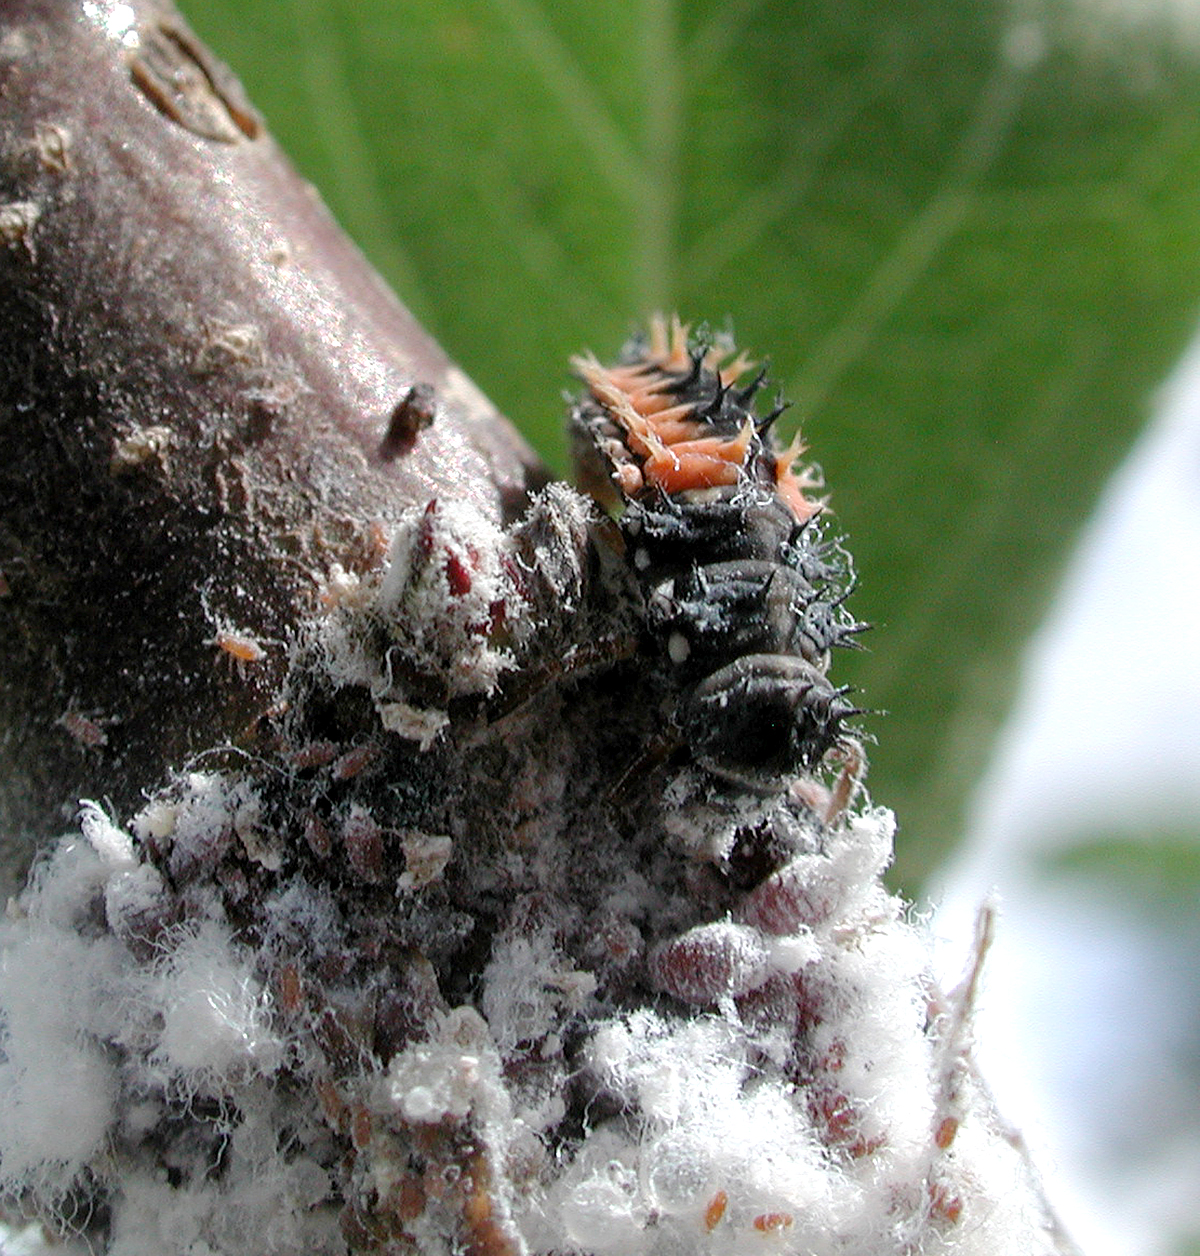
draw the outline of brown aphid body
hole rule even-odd
[[[386,461],[408,453],[414,446],[420,433],[431,426],[436,416],[436,397],[433,387],[427,383],[414,383],[403,395],[390,414],[386,431],[379,447],[379,456]]]

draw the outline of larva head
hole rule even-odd
[[[717,776],[757,791],[774,792],[782,783],[817,765],[838,740],[843,722],[855,712],[840,690],[833,688],[822,671],[801,657],[781,655],[755,654],[742,656],[701,681],[680,704],[676,716],[681,737],[700,765]]]

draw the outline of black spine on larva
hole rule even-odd
[[[818,508],[786,492],[771,426],[781,407],[760,418],[752,403],[766,380],[763,371],[742,387],[721,369],[710,345],[693,339],[683,353],[682,329],[672,328],[669,351],[662,351],[666,328],[658,327],[658,347],[641,338],[627,345],[614,374],[584,397],[572,412],[576,431],[589,439],[594,460],[608,467],[624,506],[619,521],[631,567],[643,591],[647,629],[679,693],[674,720],[681,739],[700,765],[717,776],[756,791],[775,791],[800,772],[813,769],[843,735],[843,723],[857,711],[826,677],[831,649],[851,644],[861,628],[843,607],[852,576],[844,550],[826,538]],[[695,440],[745,444],[735,483],[683,486],[656,476],[644,449],[657,435],[677,467]],[[663,406],[686,406],[695,432],[673,437],[657,417]],[[605,386],[626,391],[626,419],[606,401]]]

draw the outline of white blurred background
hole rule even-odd
[[[1200,1251],[1200,338],[1161,393],[1153,422],[1106,492],[1080,544],[1053,611],[1028,650],[1017,703],[976,802],[966,845],[934,889],[943,974],[954,981],[966,955],[977,905],[989,891],[998,891],[1001,913],[997,940],[988,959],[977,1031],[981,1064],[1002,1109],[1033,1145],[1050,1196],[1086,1256],[1196,1256]],[[1063,450],[1064,476],[1070,473],[1071,451]]]

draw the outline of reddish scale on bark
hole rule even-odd
[[[426,1204],[426,1193],[421,1180],[409,1174],[401,1179],[400,1183],[389,1192],[387,1203],[389,1209],[402,1221],[413,1221],[424,1212]]]
[[[790,1037],[796,1036],[800,1023],[800,1010],[792,977],[782,973],[772,975],[761,985],[736,999],[736,1007],[745,1026],[760,1032],[783,1031]]]
[[[468,1182],[469,1193],[464,1201],[463,1215],[467,1231],[463,1245],[467,1256],[519,1256],[519,1250],[497,1216],[497,1210],[489,1184],[491,1176],[481,1156],[475,1156]]]
[[[56,721],[79,745],[90,749],[99,748],[108,745],[108,736],[100,723],[78,712],[68,711]]]
[[[529,575],[520,563],[508,554],[504,554],[499,558],[505,587],[512,590],[515,596],[518,618],[522,604],[529,604],[532,600],[532,587]],[[492,602],[489,607],[489,632],[492,638],[511,631],[509,599],[501,597]]]
[[[213,871],[232,845],[234,838],[232,825],[225,824],[211,827],[203,825],[187,833],[185,837],[172,840],[167,858],[167,867],[172,880],[178,885]]]
[[[644,950],[644,940],[640,930],[633,922],[609,916],[598,924],[593,935],[593,944],[589,950],[600,962],[619,969],[625,967]]]
[[[285,963],[276,974],[275,987],[278,1008],[287,1016],[291,1017],[302,1011],[304,1004],[304,996],[303,983],[297,966],[292,963]]]
[[[328,827],[320,817],[313,813],[309,813],[305,818],[303,828],[303,836],[312,853],[322,860],[328,857],[332,851],[333,839]]]
[[[842,1069],[846,1068],[846,1041],[840,1037],[836,1037],[818,1057],[813,1066],[815,1073],[841,1073]]]
[[[500,560],[505,579],[505,583],[513,588],[519,597],[528,602],[531,595],[531,583],[529,575],[520,563],[515,560],[511,555],[503,554]]]
[[[445,571],[449,589],[452,595],[461,597],[469,593],[472,587],[472,580],[470,572],[467,567],[459,557],[448,550],[445,562]]]
[[[137,959],[147,961],[157,958],[162,954],[164,931],[179,923],[184,914],[184,908],[179,899],[165,887],[149,901],[125,910],[116,910],[111,904],[106,911],[108,924],[115,934]]]
[[[959,1119],[950,1115],[940,1121],[935,1132],[935,1145],[941,1150],[947,1150],[953,1142],[959,1127]]]
[[[329,1063],[339,1072],[356,1068],[372,1053],[374,1016],[372,1007],[365,1001],[342,996],[335,1002],[330,998],[314,1020],[313,1031],[314,1037]]]
[[[444,1007],[433,974],[422,967],[423,960],[383,983],[375,1010],[373,1033],[375,1053],[385,1066],[408,1042],[426,1036],[426,1028]]]
[[[337,757],[339,746],[332,741],[318,740],[293,749],[288,756],[292,765],[299,770],[323,767],[332,762]]]
[[[386,1249],[389,1240],[399,1237],[389,1223],[389,1219],[380,1215],[375,1209],[372,1201],[355,1199],[345,1204],[339,1215],[339,1228],[342,1236],[351,1251],[378,1252]]]
[[[429,500],[424,509],[421,521],[418,527],[412,549],[414,565],[423,565],[431,555],[434,547],[434,522],[439,511],[438,502],[436,498]]]
[[[770,1233],[791,1228],[794,1224],[794,1217],[788,1213],[776,1212],[760,1214],[753,1219],[753,1227],[761,1233]]]
[[[708,1203],[704,1215],[705,1230],[711,1233],[721,1221],[726,1213],[728,1202],[727,1193],[723,1190],[719,1190]]]
[[[352,971],[361,957],[360,953],[352,952],[345,948],[341,947],[317,954],[313,976],[317,986],[330,986],[340,982]]]
[[[860,1127],[861,1115],[853,1100],[843,1092],[829,1089],[818,1092],[810,1091],[808,1095],[808,1110],[813,1123],[824,1143],[843,1152],[851,1159],[859,1159],[879,1149],[885,1141],[882,1137],[866,1138]]]
[[[744,994],[764,979],[767,957],[761,939],[751,930],[732,924],[713,924],[698,926],[661,946],[652,954],[649,967],[652,980],[663,990],[684,1002],[699,1005],[710,1004],[725,996]]]
[[[930,1216],[951,1225],[959,1223],[964,1207],[961,1196],[944,1183],[930,1182],[927,1186],[930,1203]]]
[[[240,903],[246,900],[251,892],[251,882],[247,872],[243,867],[225,862],[216,869],[216,879],[224,891],[227,901],[234,903]]]
[[[564,922],[560,905],[554,896],[540,890],[533,890],[514,899],[508,917],[508,930],[513,936],[530,937],[545,933],[551,933],[557,942],[562,940]]]
[[[738,914],[745,922],[775,936],[785,936],[795,933],[802,926],[813,927],[828,919],[835,905],[834,887],[828,880],[815,878],[810,867],[799,867],[793,863],[768,877],[745,896]]]
[[[505,598],[499,598],[492,601],[489,605],[489,613],[487,625],[487,636],[492,639],[497,637],[507,628],[507,604]]]
[[[371,1115],[364,1105],[358,1104],[352,1111],[350,1126],[351,1140],[357,1151],[363,1151],[370,1145],[373,1129]]]
[[[367,810],[355,806],[342,821],[340,832],[341,840],[351,866],[361,879],[374,883],[381,881],[384,875],[384,857],[383,830]]]
[[[843,1092],[828,1090],[818,1093],[810,1093],[808,1097],[809,1114],[826,1143],[846,1144],[855,1136],[857,1125],[857,1115],[849,1098]]]
[[[338,758],[331,770],[331,774],[334,779],[340,781],[350,780],[357,776],[373,761],[378,757],[379,748],[376,743],[370,742],[365,744],[353,747]]]
[[[324,1119],[331,1129],[340,1134],[345,1134],[347,1125],[349,1109],[332,1081],[328,1079],[320,1079],[313,1084]]]
[[[825,999],[823,990],[803,972],[793,974],[791,980],[795,992],[798,1021],[797,1036],[806,1035],[824,1020]]]

